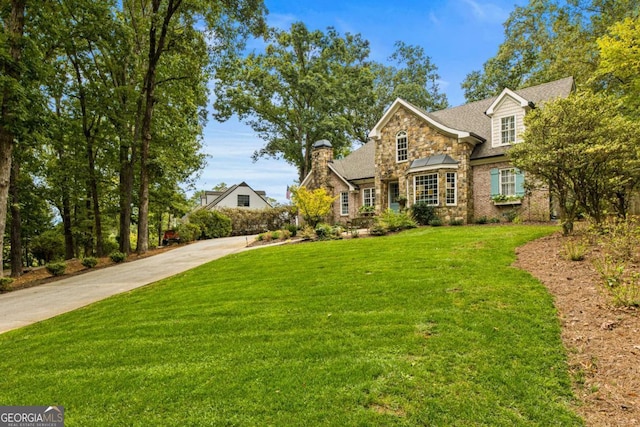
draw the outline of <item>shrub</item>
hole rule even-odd
[[[42,262],[47,263],[55,259],[64,257],[64,239],[63,235],[53,230],[48,230],[37,236],[32,241],[30,249],[35,258]]]
[[[375,236],[382,236],[386,235],[388,231],[386,227],[382,224],[381,223],[376,221],[370,228],[369,230],[369,234]]]
[[[459,219],[451,219],[449,223],[452,226],[460,226],[464,224],[463,220]]]
[[[563,252],[566,259],[572,261],[580,261],[584,260],[587,247],[586,245],[580,242],[570,239],[571,240],[566,240],[563,246]]]
[[[66,263],[61,261],[59,262],[51,262],[45,265],[48,272],[54,276],[60,276],[64,274],[66,270]]]
[[[197,239],[200,233],[200,229],[198,225],[186,222],[180,224],[176,227],[176,231],[180,237],[182,242],[191,242]]]
[[[406,212],[395,212],[389,208],[380,216],[375,220],[383,224],[388,231],[398,231],[417,227],[416,221]]]
[[[331,237],[333,232],[333,230],[331,226],[327,224],[321,223],[322,224],[318,224],[315,228],[315,232],[316,236],[320,239],[327,239]]]
[[[517,210],[515,209],[510,209],[502,214],[502,215],[508,223],[514,222],[514,221],[518,216]]]
[[[297,235],[298,227],[294,224],[285,224],[284,229],[285,229],[290,233],[290,237],[294,237]]]
[[[350,230],[350,232],[352,236],[352,238],[358,238],[359,236],[359,230],[356,228],[354,228]]]
[[[488,221],[492,224],[496,224],[500,223],[500,219],[496,217],[493,217]]]
[[[84,257],[81,262],[83,266],[87,268],[91,268],[95,267],[98,263],[98,259],[94,257]]]
[[[439,218],[435,218],[429,221],[429,225],[435,227],[442,226],[442,222]]]
[[[302,229],[298,233],[300,237],[304,240],[315,240],[317,236],[315,230],[311,227],[307,225]]]
[[[490,221],[489,220],[486,216],[483,216],[475,219],[475,223],[478,224],[483,225],[481,224],[486,224]]]
[[[126,258],[126,255],[123,253],[119,251],[115,251],[111,253],[109,257],[115,263],[119,263],[123,262]]]
[[[7,277],[1,277],[0,280],[0,292],[6,292],[12,290],[11,285],[14,280],[13,278]]]
[[[413,217],[418,224],[422,225],[426,225],[430,223],[430,221],[436,217],[435,213],[435,209],[433,206],[429,206],[426,202],[418,202],[411,207],[411,210]]]
[[[190,223],[195,225],[198,227],[199,231],[198,239],[209,239],[229,236],[231,233],[231,222],[230,218],[219,212],[206,209],[199,209],[189,215],[188,219]]]
[[[284,230],[280,230],[280,237],[282,240],[286,240],[291,238],[292,236],[291,232],[289,230],[285,229]]]
[[[225,208],[221,208],[219,212],[231,219],[232,235],[249,235],[261,233],[267,230],[271,230],[288,229],[294,236],[297,228],[293,223],[296,215],[294,206],[280,206],[275,208],[255,209]]]

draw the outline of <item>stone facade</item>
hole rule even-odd
[[[376,196],[376,211],[380,212],[390,207],[389,183],[398,182],[399,193],[407,198],[407,208],[415,202],[415,178],[422,175],[438,173],[438,196],[437,215],[444,220],[461,219],[465,222],[470,221],[473,215],[473,190],[470,159],[473,148],[472,143],[460,142],[457,137],[447,135],[436,129],[424,120],[405,108],[399,108],[382,129],[380,138],[376,140],[375,160],[376,168],[375,184],[377,191]],[[410,170],[412,160],[423,159],[441,154],[446,154],[459,163],[456,168],[437,168],[419,171]],[[457,200],[454,206],[445,204],[446,172],[456,172]],[[396,139],[399,132],[406,132],[408,153],[406,161],[398,162],[396,158]]]

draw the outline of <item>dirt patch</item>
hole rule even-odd
[[[518,249],[516,266],[529,272],[543,283],[554,297],[562,327],[562,338],[568,354],[568,362],[574,381],[574,392],[581,402],[577,405],[576,410],[590,426],[640,426],[640,319],[638,310],[612,307],[607,297],[599,290],[598,275],[593,265],[594,253],[587,253],[584,261],[569,261],[563,258],[563,238],[559,233],[528,243]]]

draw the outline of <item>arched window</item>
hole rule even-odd
[[[403,162],[408,160],[408,144],[407,133],[404,131],[399,131],[396,136],[396,158],[397,162]]]

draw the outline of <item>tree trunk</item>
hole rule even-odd
[[[69,192],[67,186],[63,184],[62,193],[62,212],[63,228],[65,244],[65,259],[68,260],[74,258],[74,243],[72,229],[72,217],[71,212]]]
[[[23,271],[22,254],[21,211],[19,203],[20,199],[19,190],[20,162],[14,161],[11,168],[10,191],[11,228],[10,240],[11,246],[11,277],[19,277]]]
[[[89,188],[91,195],[95,229],[96,253],[98,257],[104,256],[101,217],[101,213],[99,203],[99,195],[95,167],[95,158],[93,148],[93,137],[89,137],[87,149],[87,153],[89,170]]]
[[[119,251],[127,255],[131,252],[130,242],[131,222],[133,191],[133,166],[129,158],[129,147],[121,145],[120,150],[120,160],[119,205],[120,209],[119,218]]]
[[[11,0],[11,14],[6,26],[10,57],[10,61],[6,61],[1,72],[8,81],[5,81],[2,96],[2,104],[0,108],[0,254],[3,254],[4,242],[4,236],[6,228],[7,210],[14,139],[12,128],[16,121],[14,104],[18,102],[18,92],[12,85],[18,85],[21,75],[19,65],[21,61],[23,45],[22,40],[24,29],[26,0]],[[3,274],[3,270],[0,264],[0,278]]]
[[[149,154],[152,136],[151,130],[155,103],[155,96],[157,69],[161,56],[165,48],[167,34],[171,20],[181,5],[182,0],[169,0],[167,6],[165,14],[162,18],[160,30],[156,25],[161,21],[155,18],[159,15],[161,0],[152,0],[152,17],[149,34],[148,66],[144,81],[145,101],[141,132],[140,161],[139,220],[138,224],[137,253],[142,254],[148,251],[149,227],[148,219],[149,211],[149,196],[150,174],[148,166]]]

